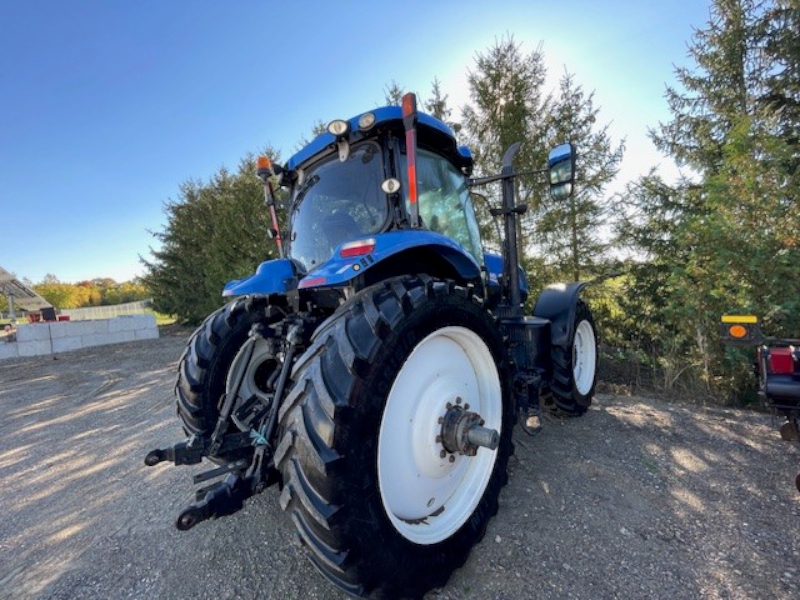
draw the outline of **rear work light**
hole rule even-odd
[[[376,245],[376,240],[373,238],[358,240],[346,243],[341,248],[339,254],[341,258],[348,258],[367,255],[373,251]]]
[[[348,121],[342,120],[334,120],[329,123],[327,127],[327,131],[331,134],[337,137],[341,137],[347,135],[350,130],[350,125]]]

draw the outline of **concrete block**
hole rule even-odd
[[[122,343],[130,340],[125,338],[129,334],[133,334],[133,332],[116,331],[118,332],[110,332],[103,335],[103,339],[107,340],[103,343],[109,344],[113,344]]]
[[[34,324],[30,324],[20,325],[17,330],[17,338],[18,342],[25,342],[50,340],[50,334],[49,323],[38,323]]]
[[[69,336],[78,336],[89,335],[94,333],[94,329],[93,325],[91,321],[73,321],[75,322],[63,323],[71,326],[67,330]]]
[[[54,338],[52,341],[52,349],[53,353],[57,353],[75,350],[83,348],[83,344],[80,336],[75,337],[70,337]]]
[[[100,334],[90,333],[92,334],[84,335],[80,336],[83,347],[90,347],[100,345],[102,342],[100,338]]]
[[[136,315],[123,315],[115,318],[109,321],[109,332],[124,331],[132,331],[141,328],[139,322],[136,318]]]
[[[70,334],[71,327],[74,327],[75,324],[70,322],[58,322],[49,324],[50,332],[50,339],[58,339],[68,337]]]
[[[116,317],[116,318],[109,320],[109,332],[112,333],[125,331],[129,330],[128,328],[129,324],[129,320],[124,317]]]
[[[0,360],[10,358],[15,358],[19,356],[18,349],[18,342],[0,342]]]
[[[96,320],[90,321],[92,328],[92,333],[99,334],[104,334],[109,332],[109,319],[104,319],[102,320]]]
[[[158,339],[159,337],[159,333],[157,328],[153,329],[143,329],[135,331],[135,340]]]
[[[52,353],[51,343],[49,338],[46,340],[22,341],[18,342],[18,351],[20,357],[35,356],[47,355]]]

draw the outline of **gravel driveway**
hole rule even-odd
[[[500,512],[464,567],[455,573],[445,588],[428,593],[427,599],[618,598],[800,598],[800,497],[793,482],[800,465],[800,445],[781,441],[770,416],[738,410],[706,409],[645,399],[600,394],[584,418],[549,423],[535,439],[516,432],[516,455],[511,459],[509,484],[502,493]],[[269,599],[344,598],[314,571],[294,541],[294,530],[278,506],[278,490],[273,488],[249,501],[240,513],[179,533],[172,524],[176,515],[192,498],[191,474],[202,469],[143,466],[146,451],[176,442],[181,435],[173,406],[174,369],[188,331],[172,329],[157,340],[102,347],[45,357],[0,362],[0,561],[0,598],[265,598]]]

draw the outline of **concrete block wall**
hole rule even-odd
[[[148,339],[157,339],[159,335],[154,314],[144,314],[142,315],[127,315],[105,320],[25,324],[18,327],[15,342],[0,342],[0,359],[54,354],[88,347]]]

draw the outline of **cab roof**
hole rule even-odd
[[[418,112],[417,135],[418,143],[446,156],[459,167],[471,168],[473,162],[472,154],[466,146],[457,146],[453,131],[439,119],[425,113]],[[388,129],[396,129],[402,133],[403,129],[401,106],[386,106],[359,114],[349,119],[350,129],[348,139],[350,143],[374,137],[381,131]],[[286,161],[286,168],[295,169],[317,155],[333,148],[338,138],[327,131],[318,136]],[[360,117],[371,112],[375,118],[374,124],[365,131],[360,130],[358,124]]]

